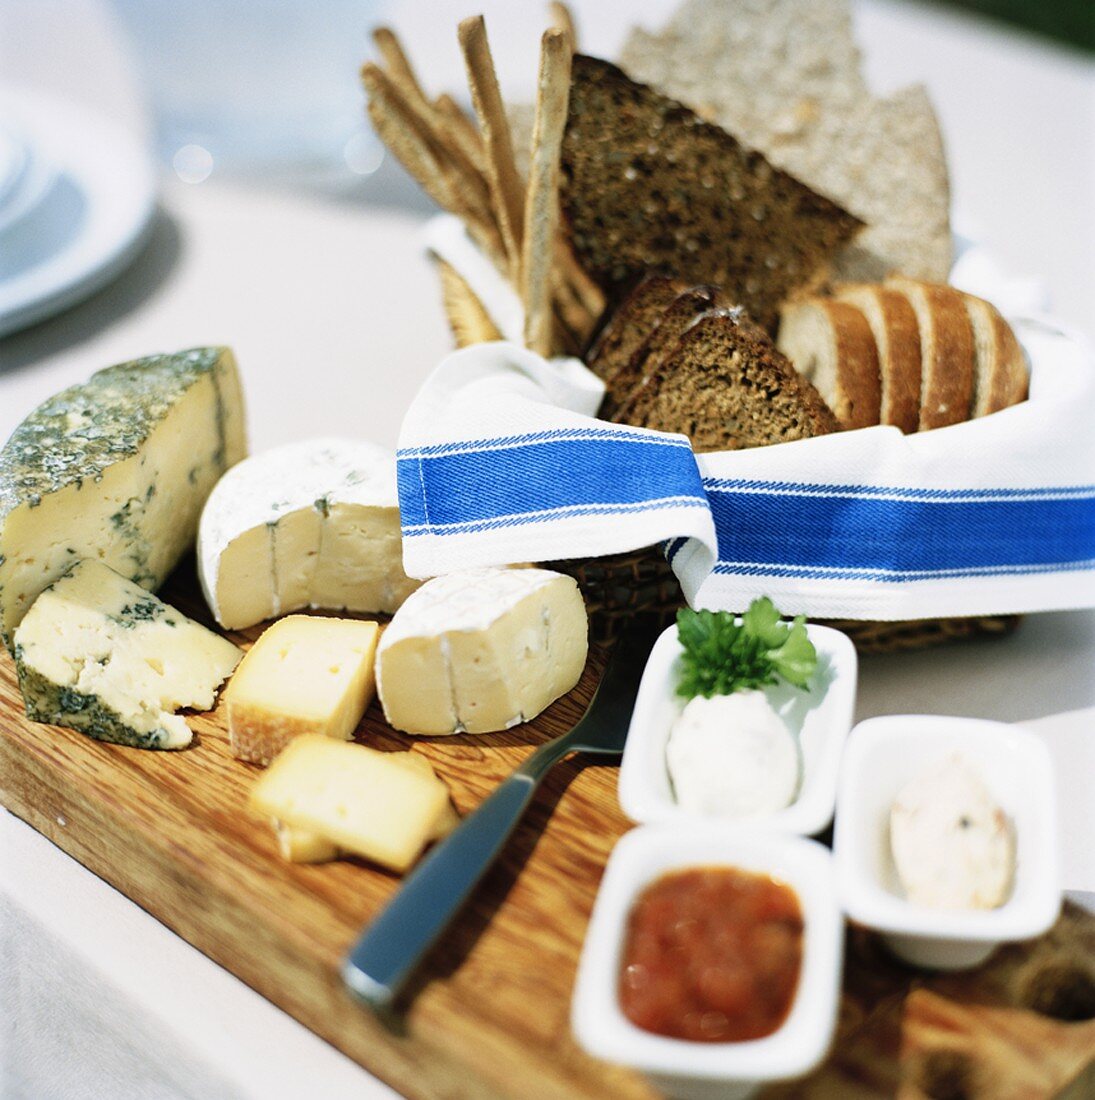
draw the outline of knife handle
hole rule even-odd
[[[382,912],[363,933],[343,964],[342,977],[352,992],[381,1015],[391,1014],[394,1002],[418,964],[461,908],[500,852],[527,807],[539,783],[539,777],[518,771],[505,780],[492,795],[425,858]]]

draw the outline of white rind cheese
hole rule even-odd
[[[15,661],[28,716],[36,721],[71,727],[99,740],[142,748],[176,749],[188,746],[193,735],[183,718],[173,712],[184,707],[207,711],[213,707],[217,689],[244,655],[235,645],[206,629],[98,561],[81,561],[39,596],[14,633]]]
[[[377,688],[388,722],[398,729],[420,735],[492,732],[528,721],[577,684],[585,665],[588,647],[588,622],[582,597],[573,578],[546,570],[489,568],[449,574],[430,581],[408,598],[382,636],[377,655]]]
[[[199,570],[204,593],[218,623],[236,630],[302,608],[393,613],[419,584],[403,572],[395,461],[392,452],[368,443],[332,437],[289,444],[247,459],[224,476],[210,495],[201,518],[198,542]]]
[[[235,361],[227,348],[201,348],[172,355],[159,355],[111,367],[51,398],[27,417],[0,452],[0,635],[10,649],[12,632],[39,593],[81,558],[97,559],[149,590],[157,589],[194,541],[203,503],[222,474],[246,454],[242,397]]]

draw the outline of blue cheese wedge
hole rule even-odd
[[[892,806],[890,818],[890,840],[896,871],[909,901],[926,906],[945,909],[987,909],[1001,906],[1010,897],[1016,864],[1015,842],[1011,822],[966,757],[954,753],[913,778],[899,793]]]
[[[217,485],[204,508],[199,531],[199,571],[206,599],[218,622],[227,629],[239,629],[303,608],[393,613],[420,584],[404,574],[394,453],[368,443],[336,438],[323,438],[286,445],[253,457],[233,468]]]
[[[48,400],[23,421],[0,452],[0,635],[10,650],[14,630],[40,592],[81,558],[97,559],[148,590],[156,590],[194,541],[202,506],[220,476],[247,453],[242,398],[235,362],[229,349],[213,347],[155,356],[111,367]]]
[[[139,586],[97,561],[82,560],[40,594],[14,633],[15,662],[28,716],[37,721],[74,728],[98,740],[147,749],[181,749],[190,744],[193,734],[184,719],[173,712],[183,707],[211,710],[218,688],[244,656],[235,645],[189,619]]]
[[[585,665],[588,646],[588,621],[582,597],[573,578],[547,570],[489,568],[453,573],[429,581],[407,599],[383,634],[377,652],[377,689],[388,721],[397,729],[420,735],[492,732],[528,721],[577,684]]]

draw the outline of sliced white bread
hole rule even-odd
[[[930,430],[961,422],[970,418],[973,403],[975,350],[973,329],[962,293],[951,287],[940,284],[928,283],[895,276],[885,284],[904,295],[916,313],[921,345],[921,399],[919,431]]]
[[[873,334],[878,354],[880,374],[880,424],[897,426],[904,433],[916,432],[919,426],[922,370],[919,330],[916,314],[908,300],[900,293],[876,284],[847,284],[837,289],[836,296],[859,309],[865,317]]]
[[[1028,394],[1029,374],[1025,355],[1010,326],[995,307],[985,300],[963,293],[963,298],[973,330],[976,359],[972,412],[973,417],[984,416],[1025,400]]]
[[[854,429],[879,424],[881,396],[879,362],[874,336],[865,315],[850,303],[830,299],[810,298],[785,305],[781,312],[777,347],[788,357],[799,372],[812,382],[836,417],[843,429]]]

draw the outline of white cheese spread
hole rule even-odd
[[[791,804],[799,786],[800,767],[798,746],[791,732],[761,691],[745,691],[727,695],[692,698],[672,727],[666,751],[669,774],[679,806],[701,815],[741,818],[775,812]]]

